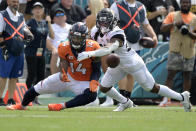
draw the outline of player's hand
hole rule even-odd
[[[91,80],[90,83],[90,91],[93,92],[97,92],[98,86],[99,86],[99,82],[95,80]]]
[[[155,44],[155,47],[158,43],[158,40],[156,36],[155,35],[152,39]]]
[[[83,53],[79,53],[77,59],[77,61],[81,61],[89,58],[90,57],[89,52],[81,52]]]
[[[64,82],[70,82],[70,81],[66,73],[62,67],[62,72],[60,74],[60,80]]]

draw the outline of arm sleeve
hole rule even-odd
[[[92,70],[93,70],[91,75],[90,80],[94,80],[98,81],[101,75],[100,66],[101,68],[101,62],[92,62]]]

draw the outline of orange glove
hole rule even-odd
[[[92,92],[96,92],[98,88],[99,84],[100,85],[98,81],[94,80],[91,80],[90,83],[90,91]]]
[[[70,81],[64,69],[65,68],[62,68],[61,81],[66,82],[70,82]]]

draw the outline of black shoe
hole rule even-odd
[[[6,106],[6,105],[3,100],[4,99],[0,98],[0,106]]]
[[[11,98],[10,100],[9,98],[7,104],[10,105],[15,105],[16,104],[14,100],[14,99]]]

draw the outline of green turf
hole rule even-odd
[[[112,108],[79,108],[69,109],[58,112],[49,112],[46,106],[36,106],[32,107],[28,107],[29,110],[23,111],[7,111],[4,107],[0,107],[0,131],[38,131],[36,130],[45,131],[57,131],[55,130],[64,131],[196,131],[196,110],[194,107],[193,112],[184,112],[182,108],[178,107],[161,108],[150,106],[140,106],[136,108],[129,109],[123,112],[112,112]]]

